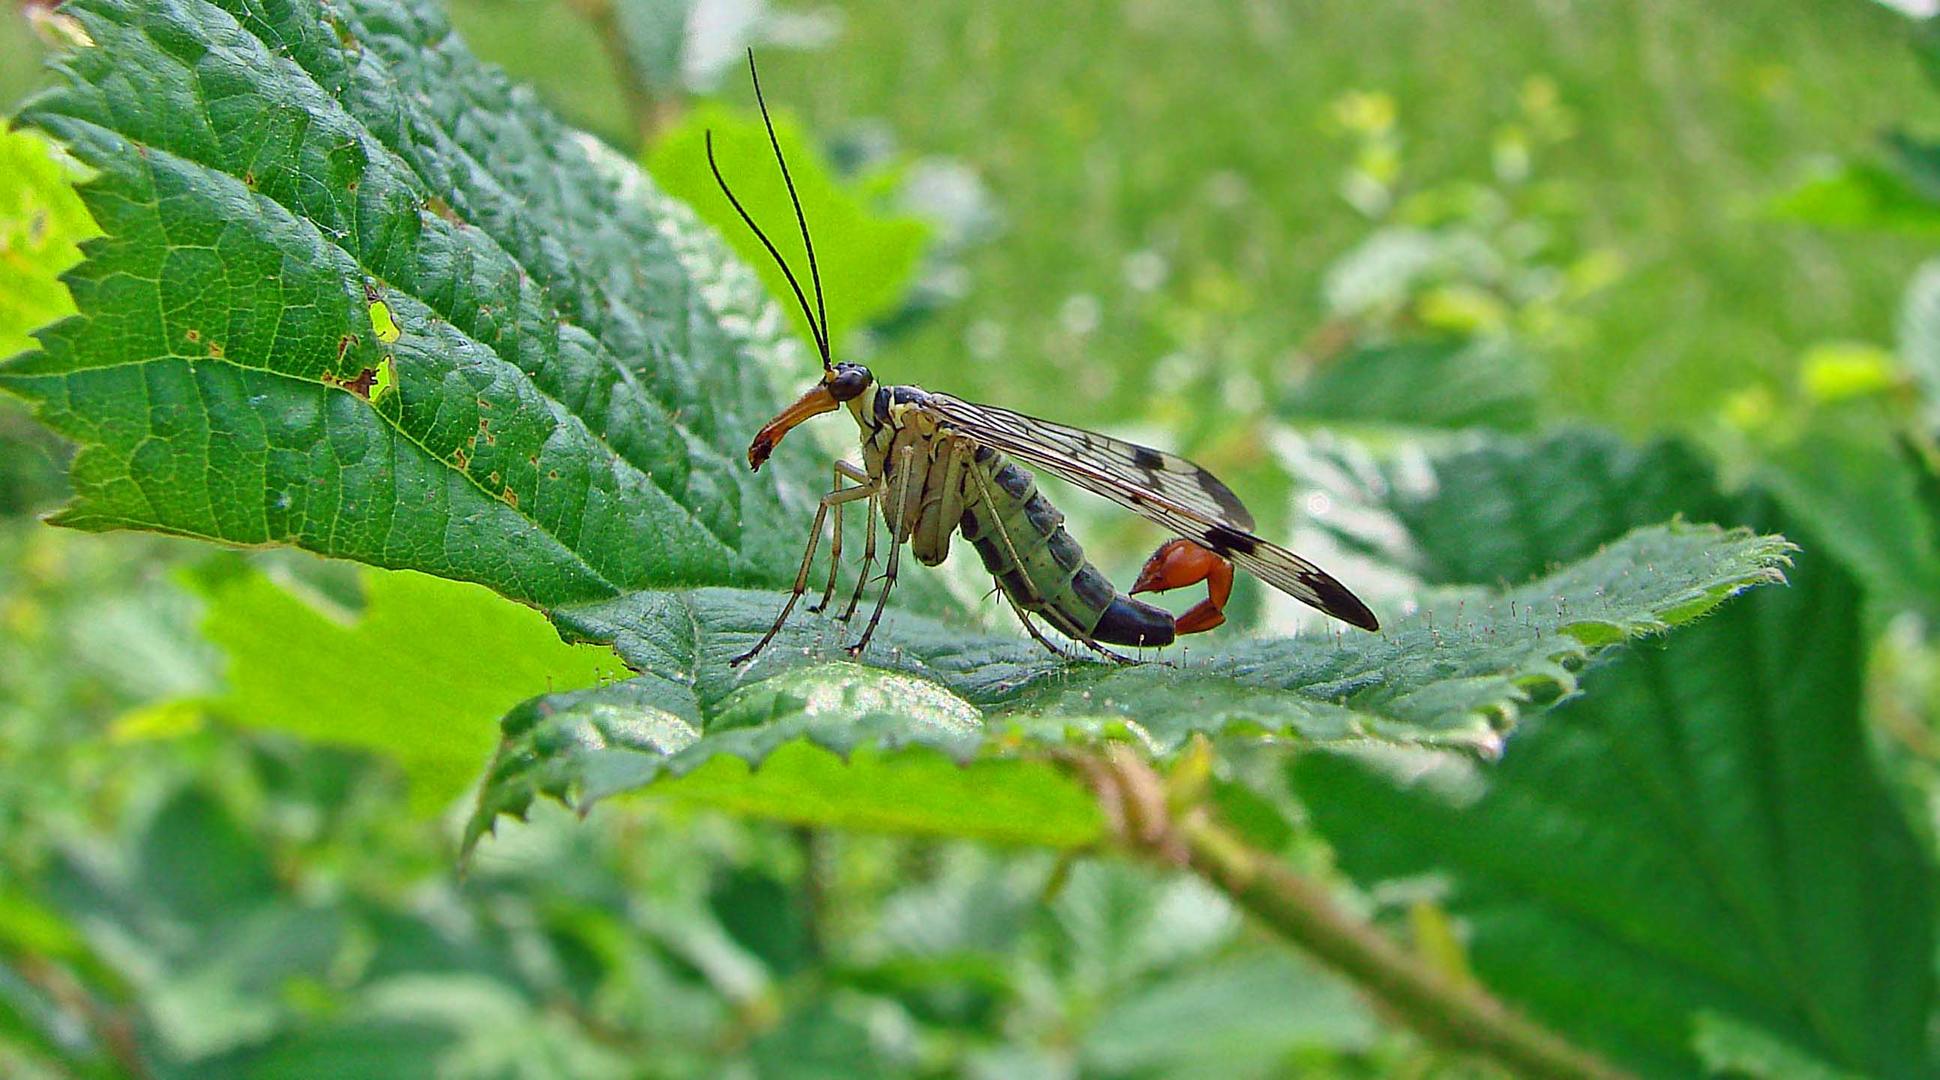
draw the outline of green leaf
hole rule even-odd
[[[1898,353],[1910,372],[1922,403],[1924,416],[1931,429],[1940,429],[1940,261],[1928,261],[1916,269],[1904,292],[1898,323]]]
[[[95,43],[60,60],[63,79],[20,114],[97,172],[80,193],[104,232],[66,279],[81,316],[40,332],[42,349],[0,364],[0,387],[27,398],[44,422],[81,445],[72,470],[75,500],[54,520],[80,528],[143,528],[247,545],[278,544],[476,582],[529,604],[570,603],[668,585],[777,583],[791,567],[796,521],[816,480],[806,460],[779,461],[779,477],[749,474],[739,447],[773,409],[767,369],[796,364],[775,310],[709,231],[626,163],[562,124],[465,51],[430,4],[371,1],[334,5],[84,0],[67,8]]]
[[[1608,433],[1580,429],[1563,429],[1530,439],[1489,436],[1468,437],[1429,451],[1408,447],[1378,455],[1355,443],[1313,440],[1299,444],[1292,464],[1297,475],[1330,493],[1330,509],[1313,522],[1352,550],[1370,553],[1428,585],[1489,585],[1527,580],[1561,561],[1580,559],[1639,526],[1679,516],[1692,520],[1721,520],[1730,506],[1717,496],[1710,466],[1685,444],[1669,439],[1634,448]]]
[[[0,359],[31,346],[29,331],[75,312],[73,302],[58,276],[81,257],[76,244],[97,232],[73,186],[85,172],[44,137],[31,131],[0,129]],[[65,489],[58,478],[63,469],[54,437],[30,421],[20,408],[0,398],[0,514],[36,509],[59,499]]]
[[[820,151],[784,109],[774,116],[776,133],[809,222],[826,299],[830,345],[839,350],[851,331],[897,311],[910,289],[928,239],[928,227],[916,217],[890,214],[872,204],[865,187],[840,184]],[[719,166],[738,197],[789,260],[811,303],[814,299],[807,259],[796,228],[795,214],[759,115],[705,104],[656,141],[646,165],[661,187],[719,230],[748,265],[755,267],[770,294],[781,299],[803,341],[813,339],[785,277],[721,192],[707,163],[704,139],[711,130]]]
[[[1769,451],[1769,463],[1759,471],[1760,481],[1798,518],[1806,522],[1879,603],[1882,615],[1913,610],[1930,620],[1940,616],[1940,519],[1923,499],[1921,464],[1901,449],[1868,411],[1851,424],[1839,424],[1829,417],[1819,418],[1799,439]]]
[[[1553,1026],[1647,1075],[1682,1076],[1700,1072],[1693,1027],[1710,1014],[1840,1067],[1880,1076],[1931,1075],[1926,1029],[1933,998],[1933,868],[1871,765],[1859,713],[1865,652],[1855,584],[1809,539],[1789,588],[1761,590],[1655,647],[1636,647],[1588,677],[1588,692],[1535,723],[1486,778],[1457,763],[1401,762],[1408,779],[1374,755],[1304,754],[1294,767],[1295,785],[1349,872],[1366,886],[1402,878],[1426,883],[1467,927],[1471,964],[1489,987]],[[1727,518],[1780,525],[1753,505]]]
[[[46,138],[28,130],[0,130],[0,357],[32,347],[28,332],[74,312],[74,303],[57,278],[82,257],[77,245],[97,232],[73,186],[85,174],[73,160],[60,153]]]
[[[857,1018],[846,1015],[827,1000],[818,1000],[789,1015],[781,1024],[763,1034],[748,1048],[755,1075],[766,1077],[787,1077],[805,1080],[865,1080],[897,1076],[874,1050],[868,1028]]]
[[[1537,416],[1540,373],[1527,356],[1505,341],[1462,338],[1431,338],[1360,347],[1327,362],[1291,394],[1279,412],[1290,419],[1343,423],[1372,423],[1431,428],[1489,427],[1515,431],[1532,426]]]
[[[794,619],[760,660],[744,671],[727,666],[772,620],[779,596],[727,590],[641,594],[557,611],[553,618],[570,637],[611,643],[642,677],[618,686],[538,699],[507,715],[502,744],[468,834],[475,841],[499,813],[521,813],[539,793],[587,806],[610,794],[644,788],[795,821],[997,838],[1068,847],[1097,840],[1097,814],[1042,760],[985,756],[1021,745],[1124,736],[1159,754],[1174,750],[1194,732],[1266,732],[1325,742],[1378,740],[1495,750],[1521,710],[1572,692],[1578,667],[1601,645],[1681,624],[1749,585],[1778,580],[1788,546],[1782,539],[1675,523],[1639,530],[1570,566],[1510,591],[1451,590],[1435,595],[1432,608],[1390,621],[1382,634],[1319,634],[1300,639],[1240,641],[1182,651],[1176,665],[1113,666],[1059,662],[1025,639],[984,637],[910,613],[888,619],[866,665],[839,659],[848,627],[811,617]],[[860,771],[843,778],[830,754],[854,757]],[[950,769],[948,761],[975,762],[968,772]],[[922,752],[881,755],[906,746]]]
[[[1089,1069],[1100,1075],[1160,1075],[1181,1080],[1188,1077],[1267,1077],[1284,1075],[1285,1060],[1304,1050],[1359,1051],[1373,1043],[1377,1030],[1371,1013],[1350,988],[1282,950],[1261,950],[1158,982],[1113,1005],[1086,1034],[1081,1054]]]
[[[1940,233],[1940,205],[1928,198],[1903,175],[1883,166],[1865,162],[1848,162],[1829,172],[1807,180],[1772,201],[1769,212],[1776,218],[1824,228],[1891,231],[1924,236]]]
[[[623,671],[607,650],[563,644],[541,614],[503,600],[478,586],[407,573],[363,572],[363,610],[353,614],[301,597],[251,569],[206,573],[197,584],[207,601],[203,633],[228,656],[228,692],[214,706],[242,725],[287,731],[309,739],[375,751],[397,759],[409,780],[412,809],[425,816],[440,813],[473,784],[495,741],[488,721],[547,686],[563,690],[595,685]]]
[[[1858,1080],[1860,1074],[1832,1067],[1791,1045],[1771,1031],[1747,1026],[1715,1013],[1702,1013],[1697,1017],[1694,1048],[1709,1073],[1754,1078],[1758,1080]]]

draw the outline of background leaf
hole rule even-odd
[[[1774,216],[1826,228],[1882,230],[1930,236],[1940,234],[1940,206],[1897,171],[1869,162],[1850,162],[1805,181],[1772,201]]]
[[[1472,965],[1489,986],[1564,1031],[1651,1075],[1688,1075],[1699,1067],[1692,1041],[1700,1013],[1714,1014],[1838,1066],[1876,1075],[1922,1075],[1930,1069],[1925,1020],[1933,999],[1933,869],[1871,766],[1858,714],[1864,661],[1857,586],[1812,538],[1757,501],[1729,503],[1691,465],[1667,467],[1668,446],[1574,458],[1499,443],[1434,461],[1431,477],[1450,487],[1401,502],[1420,567],[1479,580],[1520,571],[1528,556],[1512,546],[1475,545],[1438,526],[1460,506],[1495,507],[1555,551],[1583,550],[1628,522],[1662,512],[1660,479],[1682,482],[1681,503],[1698,511],[1806,537],[1789,588],[1762,591],[1665,641],[1625,650],[1586,677],[1590,693],[1562,705],[1521,737],[1503,763],[1484,777],[1461,765],[1315,753],[1295,763],[1295,785],[1348,871],[1364,884],[1405,879],[1439,896],[1467,927]],[[1585,493],[1584,476],[1628,477],[1631,494],[1561,513],[1522,496],[1543,486]]]
[[[1410,340],[1359,347],[1327,361],[1291,394],[1279,411],[1291,419],[1346,424],[1387,424],[1409,427],[1441,428],[1488,427],[1503,431],[1530,428],[1538,413],[1539,374],[1529,358],[1508,341],[1451,337]],[[1438,392],[1424,400],[1420,387],[1436,387]]]
[[[28,332],[74,312],[73,301],[57,276],[82,258],[77,245],[97,232],[72,185],[86,173],[44,137],[31,131],[0,130],[0,356],[8,356],[32,345]]]
[[[57,276],[82,257],[76,244],[97,232],[72,185],[85,172],[48,140],[33,131],[0,130],[0,359],[31,346],[30,331],[73,313],[75,304]],[[16,512],[57,500],[65,487],[60,477],[65,457],[52,434],[29,420],[17,405],[0,397],[0,513]]]
[[[819,147],[806,136],[787,109],[774,116],[776,134],[809,219],[827,303],[829,338],[839,357],[852,332],[898,310],[919,268],[929,231],[921,220],[879,208],[888,175],[848,185],[838,182]],[[747,265],[754,268],[771,296],[782,298],[792,326],[803,341],[814,340],[783,274],[721,193],[707,163],[703,138],[711,130],[721,171],[743,203],[791,263],[812,304],[814,299],[807,260],[794,224],[794,213],[759,115],[704,104],[656,142],[645,162],[656,183],[717,229]]]
[[[591,686],[625,671],[606,650],[564,644],[539,613],[506,602],[479,587],[415,574],[364,572],[361,610],[347,611],[303,597],[246,566],[224,572],[212,568],[197,584],[207,601],[203,632],[227,655],[227,693],[210,704],[242,725],[285,731],[312,740],[368,750],[395,758],[409,779],[412,807],[420,814],[437,814],[474,783],[494,741],[484,718],[502,713],[540,687],[564,690]]]

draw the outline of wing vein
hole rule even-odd
[[[1369,630],[1378,629],[1378,621],[1365,605],[1333,577],[1300,556],[1255,534],[1252,515],[1228,488],[1200,466],[1181,457],[1122,440],[939,393],[930,393],[923,404],[941,423],[970,438],[1017,457],[1126,508],[1178,535],[1213,550],[1277,589],[1332,616]]]

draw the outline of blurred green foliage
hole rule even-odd
[[[1585,313],[1593,331],[1553,357],[1553,407],[1636,432],[1704,421],[1712,398],[1746,384],[1784,385],[1803,341],[1834,335],[1885,336],[1897,291],[1922,248],[1913,240],[1875,234],[1832,237],[1760,224],[1759,205],[1830,155],[1860,151],[1888,124],[1932,124],[1940,115],[1903,40],[1901,16],[1868,2],[1804,4],[1755,0],[1723,10],[1667,2],[1589,8],[1467,2],[1440,5],[1092,3],[1046,6],[858,0],[838,6],[842,35],[828,50],[767,57],[768,92],[823,132],[886,129],[908,153],[955,156],[982,174],[1003,209],[1004,234],[969,259],[966,298],[896,350],[897,377],[1019,406],[1083,390],[1064,414],[1088,422],[1147,417],[1177,387],[1162,360],[1181,354],[1224,374],[1273,384],[1322,315],[1321,272],[1366,230],[1341,194],[1367,172],[1364,146],[1341,129],[1337,104],[1353,91],[1385,94],[1395,111],[1391,184],[1400,194],[1480,175],[1526,150],[1533,176],[1553,184],[1581,244],[1620,251],[1630,270]],[[482,51],[543,88],[557,85],[566,114],[614,137],[628,138],[623,100],[594,46],[541,0],[458,0],[452,16]],[[1524,113],[1530,79],[1551,85],[1568,134],[1548,145]],[[752,100],[732,81],[721,91],[732,101]]]
[[[791,178],[803,203],[814,208],[812,237],[817,237],[816,264],[828,303],[817,315],[828,319],[827,333],[832,343],[849,342],[853,331],[889,316],[904,302],[926,245],[929,230],[918,218],[886,211],[879,205],[897,178],[887,174],[862,178],[850,186],[815,158],[819,154],[786,112],[775,119],[776,137],[791,166]],[[759,273],[770,295],[782,299],[802,340],[815,340],[784,275],[722,195],[708,166],[705,143],[709,134],[723,175],[742,203],[791,263],[810,305],[817,301],[806,255],[794,226],[794,212],[759,117],[707,104],[663,132],[644,161],[656,184],[690,206],[729,241],[745,263]]]
[[[1931,1062],[1934,838],[1940,795],[1940,452],[1940,277],[1929,257],[1936,212],[1932,38],[1878,5],[1298,5],[855,3],[798,11],[702,0],[452,0],[458,28],[559,110],[633,154],[777,286],[711,187],[697,131],[714,127],[724,169],[786,252],[792,235],[735,64],[753,41],[817,230],[839,350],[883,374],[1182,446],[1237,482],[1270,523],[1316,520],[1300,537],[1399,605],[1428,585],[1518,583],[1664,516],[1782,527],[1808,543],[1793,588],[1738,602],[1685,634],[1565,675],[1587,691],[1510,742],[1503,764],[1379,751],[1340,758],[1227,739],[1212,802],[1249,840],[1330,882],[1348,906],[1625,1065],[1651,1075],[1921,1074]],[[501,765],[579,755],[548,791],[608,794],[642,782],[623,751],[546,741],[613,664],[473,587],[129,534],[82,536],[34,520],[61,500],[66,450],[10,400],[0,398],[0,1074],[27,1076],[1475,1076],[1491,1067],[1424,1046],[1348,984],[1285,951],[1201,880],[1110,860],[758,823],[764,817],[1066,846],[1094,836],[1099,808],[1051,770],[891,765],[790,743],[757,774],[719,758],[651,801],[610,799],[584,821],[539,800],[457,868],[458,822],[432,816],[483,771],[497,714],[530,715],[532,742],[506,739]],[[70,305],[55,280],[90,227],[37,135],[0,137],[0,360]],[[36,86],[37,36],[70,32],[39,9],[0,18],[0,102]],[[1101,559],[1136,558],[1151,534],[1063,499]],[[1568,416],[1639,434],[1696,433],[1640,452],[1597,434],[1528,435]],[[751,741],[817,689],[733,711]],[[1710,462],[1770,493],[1751,505],[1720,496]],[[766,371],[724,409],[764,404]]]

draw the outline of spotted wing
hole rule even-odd
[[[1329,615],[1365,629],[1378,629],[1378,620],[1363,603],[1335,579],[1302,557],[1254,534],[1254,519],[1229,488],[1200,466],[1178,456],[1095,433],[942,394],[929,393],[923,405],[946,427],[1039,467],[1078,486],[1109,499],[1180,536],[1207,547],[1281,591]]]

